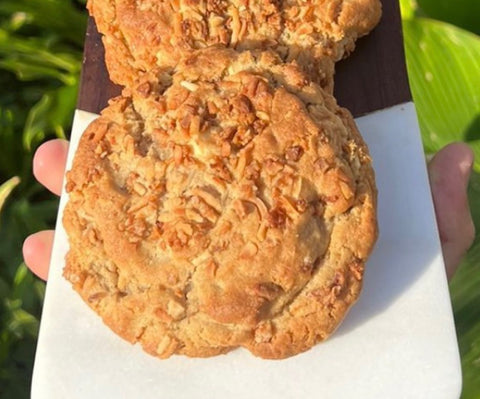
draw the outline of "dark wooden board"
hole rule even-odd
[[[337,64],[335,80],[335,95],[340,105],[349,109],[355,117],[377,110],[382,109],[411,100],[406,70],[402,36],[401,23],[398,0],[382,0],[383,8],[383,14],[381,22],[370,35],[358,41],[356,49],[350,57]],[[111,83],[108,77],[104,62],[104,51],[101,38],[96,29],[94,22],[90,18],[87,30],[81,81],[78,104],[79,109],[91,112],[98,113],[105,107],[109,99],[120,93],[121,88]]]

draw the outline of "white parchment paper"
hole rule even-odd
[[[68,245],[59,216],[36,356],[32,390],[33,399],[97,398],[228,399],[300,398],[305,397],[328,399],[421,398],[450,399],[459,397],[461,386],[460,364],[450,302],[415,110],[412,102],[357,119],[358,125],[369,146],[374,162],[379,193],[379,216],[380,238],[368,264],[362,296],[332,338],[303,354],[281,361],[259,360],[243,350],[208,359],[192,359],[178,355],[165,361],[154,358],[119,338],[104,325],[98,316],[85,305],[61,274]],[[75,117],[69,165],[81,134],[95,115],[77,110]],[[61,217],[66,199],[63,194],[59,211]]]

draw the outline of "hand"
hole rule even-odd
[[[445,147],[434,156],[428,166],[432,192],[447,274],[450,279],[458,267],[461,259],[473,242],[475,231],[469,208],[467,197],[467,188],[471,169],[473,162],[473,152],[468,146],[462,143],[453,143]],[[60,196],[68,149],[68,142],[61,140],[52,140],[40,146],[35,155],[33,165],[34,174],[38,181],[55,194]],[[54,233],[50,231],[42,231],[29,236],[25,241],[23,247],[23,253],[26,264],[36,275],[43,279],[47,279]]]
[[[57,139],[46,142],[38,148],[35,154],[33,162],[33,171],[34,175],[39,182],[52,192],[57,195],[61,194],[69,144],[66,140]],[[24,241],[23,248],[23,254],[26,265],[39,277],[45,280],[47,279],[51,253],[53,244],[54,231],[52,230],[38,232],[31,235]]]
[[[459,265],[462,258],[473,243],[475,236],[475,229],[468,204],[467,189],[474,157],[473,151],[464,143],[452,143],[442,149],[433,157],[428,166],[430,182],[445,265],[448,278],[452,278]]]

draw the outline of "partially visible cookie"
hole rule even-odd
[[[106,62],[112,81],[129,87],[138,76],[155,67],[174,67],[181,58],[194,50],[214,45],[225,46],[239,50],[274,49],[281,55],[284,61],[296,60],[306,71],[309,76],[331,92],[333,88],[334,63],[352,51],[357,38],[366,34],[377,24],[381,13],[381,4],[379,0],[312,0],[308,1],[294,0],[179,0],[88,0],[88,7],[97,24],[99,30],[104,36],[103,40],[106,51]]]
[[[213,356],[240,346],[263,358],[285,358],[306,350],[330,335],[360,294],[364,265],[376,239],[376,190],[370,156],[349,112],[337,106],[335,99],[309,80],[295,64],[284,64],[274,52],[254,53],[212,48],[196,52],[178,65],[173,75],[156,72],[111,102],[98,119],[90,125],[82,137],[67,179],[68,200],[63,220],[70,244],[64,275],[84,299],[116,333],[132,343],[139,342],[148,353],[164,358],[176,353],[191,356]]]
[[[368,34],[378,23],[381,16],[382,8],[380,0],[281,0],[282,20],[284,28],[278,42],[279,42],[278,50],[286,61],[296,60],[314,80],[333,91],[333,73],[334,63],[346,57],[354,50],[356,39]],[[333,68],[327,71],[326,79],[331,80],[322,84],[322,75],[318,75],[318,71],[329,67]],[[333,64],[326,64],[326,60],[333,61]]]

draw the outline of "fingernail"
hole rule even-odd
[[[464,164],[463,167],[466,168],[461,171],[466,171],[471,172],[472,167],[475,159],[475,154],[473,150],[468,144],[464,143],[463,143],[465,147],[464,152]]]
[[[469,177],[471,173],[473,164],[473,157],[468,157],[460,162],[459,165],[460,170],[462,173],[464,175]]]

